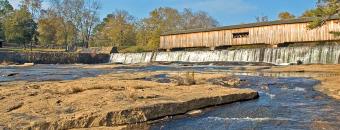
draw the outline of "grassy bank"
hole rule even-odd
[[[32,50],[28,48],[24,49],[25,48],[0,48],[0,51],[7,52],[5,51],[9,52],[7,51],[13,52],[65,52],[65,49],[56,49],[40,48],[32,48]]]

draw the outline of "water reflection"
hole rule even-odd
[[[36,65],[32,67],[13,67],[1,68],[0,71],[0,82],[21,81],[52,81],[69,80],[76,79],[84,77],[92,77],[96,76],[100,74],[103,74],[111,72],[113,70],[105,69],[82,69],[81,66],[77,65]]]

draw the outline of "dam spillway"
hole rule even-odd
[[[163,52],[154,52],[132,53],[117,53],[111,54],[110,63],[136,64],[138,63],[161,62],[194,62],[192,63],[201,62],[262,62],[276,64],[282,64],[295,63],[298,61],[302,61],[303,64],[340,64],[340,45],[321,45],[319,46],[305,46],[291,47],[269,48],[237,49],[239,50],[226,50],[204,51],[185,51]]]

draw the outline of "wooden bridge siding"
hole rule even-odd
[[[308,23],[285,24],[279,25],[266,26],[249,28],[234,29],[228,30],[223,30],[207,32],[200,32],[185,34],[171,35],[165,36],[161,36],[160,48],[167,49],[173,48],[196,47],[210,47],[230,45],[260,44],[262,43],[269,44],[276,44],[288,42],[302,42],[319,41],[340,40],[339,38],[329,33],[331,31],[340,31],[340,24],[334,20],[326,22],[327,24],[317,29],[309,30],[307,28]],[[249,32],[249,38],[233,38],[232,34],[240,32]]]
[[[202,40],[203,38],[201,46],[205,46],[208,47],[209,41],[209,35],[207,35],[211,32],[203,32],[202,35]]]
[[[340,39],[329,33],[331,31],[338,31],[340,30],[340,26],[339,24],[335,24],[334,21],[329,21],[326,25],[316,29],[311,30],[307,29],[307,27],[308,23],[293,24],[289,24],[270,26],[258,27],[251,29],[249,38],[252,44],[261,43],[271,44],[275,44],[287,42],[300,42],[317,41],[321,41],[336,40]]]

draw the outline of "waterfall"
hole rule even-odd
[[[320,46],[312,46],[314,47],[307,46],[293,47],[271,48],[240,49],[238,50],[227,50],[205,51],[186,51],[164,52],[159,52],[151,53],[153,52],[135,53],[117,53],[111,54],[110,63],[115,63],[134,64],[138,63],[159,62],[218,62],[222,61],[227,62],[264,62],[268,63],[279,64],[296,63],[297,61],[301,61],[305,64],[338,64],[340,56],[340,45],[324,45]]]
[[[110,63],[119,63],[130,64],[143,63],[147,63],[151,61],[152,55],[154,53],[150,52],[146,52],[144,53],[117,53],[111,54],[110,61]]]

